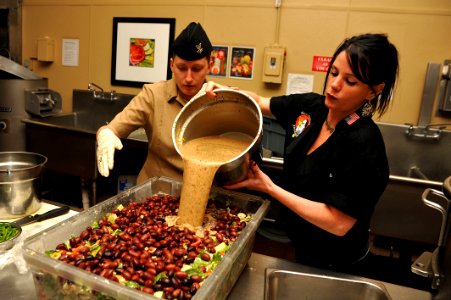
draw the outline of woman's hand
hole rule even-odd
[[[271,194],[271,190],[274,188],[274,184],[270,178],[262,171],[254,161],[251,161],[247,179],[234,184],[224,185],[224,188],[231,189],[247,188],[248,189],[257,191],[262,192],[267,194]]]
[[[239,90],[239,88],[237,87],[232,87],[221,85],[215,82],[211,81],[210,81],[206,83],[205,82],[201,90],[202,91],[206,93],[208,97],[212,97],[211,98],[216,96],[216,92],[215,94],[214,91],[216,89],[226,89]]]
[[[266,97],[262,97],[255,93],[250,91],[241,90],[244,93],[256,101],[264,115],[272,115],[271,111],[270,110],[270,98]],[[215,82],[211,81],[210,81],[206,83],[205,82],[200,92],[198,93],[205,92],[207,96],[211,98],[216,97],[216,93],[214,91],[215,89],[224,88],[235,90],[240,90],[238,87],[232,87],[221,85]]]

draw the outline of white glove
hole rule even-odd
[[[101,175],[105,177],[109,177],[109,171],[113,169],[114,163],[114,155],[115,149],[121,150],[123,146],[120,140],[114,133],[112,130],[106,127],[106,128],[100,130],[97,136],[97,160],[98,170]]]

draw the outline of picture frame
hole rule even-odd
[[[229,69],[229,73],[231,78],[240,79],[245,79],[249,80],[253,78],[253,68],[255,56],[256,49],[252,47],[248,47],[232,46],[230,55],[231,57],[231,61]]]
[[[175,18],[141,18],[119,17],[113,17],[112,61],[111,64],[111,84],[116,85],[136,87],[141,87],[145,84],[171,79],[170,59],[174,37],[175,27]]]
[[[210,76],[221,77],[226,77],[227,75],[227,67],[229,59],[229,47],[227,46],[217,45],[213,45],[213,49],[211,53],[211,58],[213,63],[209,74]]]

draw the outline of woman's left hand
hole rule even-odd
[[[198,94],[202,93],[206,93],[208,97],[212,98],[216,96],[216,92],[215,94],[213,90],[218,89],[226,89],[239,90],[239,88],[237,87],[232,87],[221,85],[215,82],[211,81],[208,82],[203,84],[203,85],[201,89],[198,93]]]
[[[224,188],[231,189],[247,188],[248,189],[266,193],[268,193],[273,186],[274,185],[272,181],[258,166],[254,161],[249,162],[251,165],[248,173],[248,177],[244,180],[233,184],[225,185],[224,184]]]

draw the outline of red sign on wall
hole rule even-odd
[[[323,72],[327,72],[329,65],[331,61],[332,57],[328,56],[314,56],[313,58],[312,71]]]

